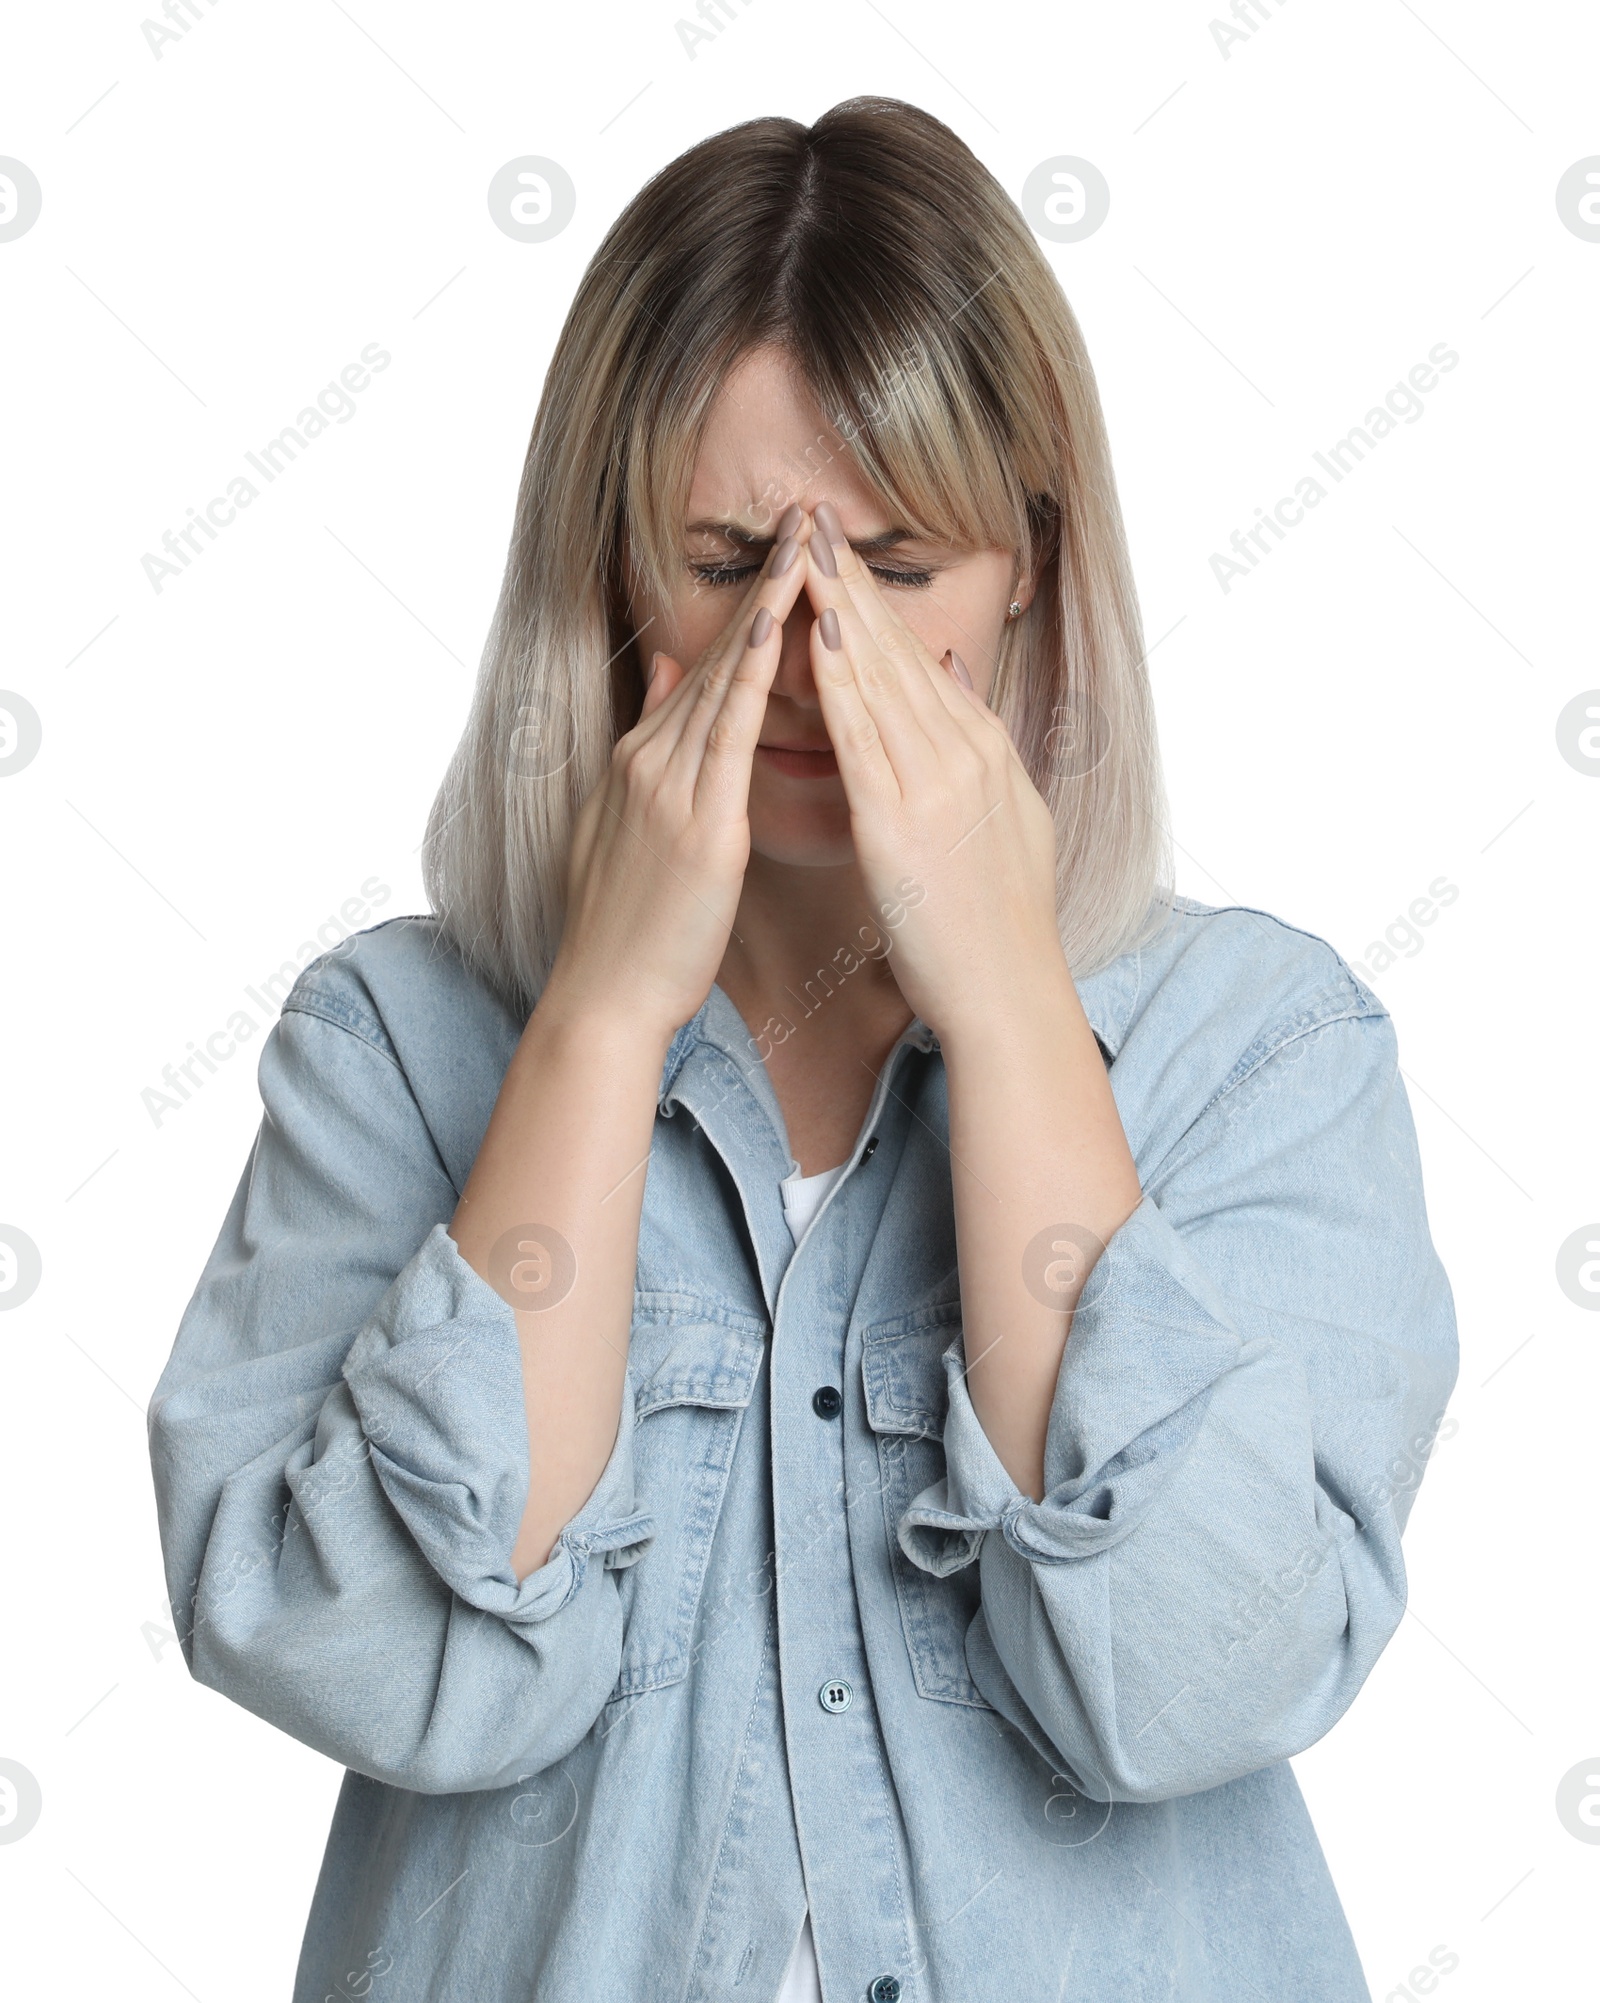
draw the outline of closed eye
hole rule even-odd
[[[688,567],[698,581],[714,588],[738,584],[758,574],[761,566],[757,564],[707,563],[691,561]],[[932,569],[916,569],[869,563],[867,567],[879,581],[904,588],[918,589],[928,586],[933,580],[935,573]]]

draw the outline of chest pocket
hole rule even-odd
[[[634,1398],[634,1460],[637,1506],[655,1515],[658,1534],[635,1562],[616,1573],[625,1628],[619,1677],[608,1703],[683,1680],[688,1670],[695,1619],[743,1415],[751,1399],[765,1348],[765,1320],[725,1304],[683,1294],[638,1292],[627,1360]]]
[[[975,1563],[938,1578],[919,1569],[905,1556],[897,1537],[897,1522],[917,1494],[945,1477],[943,1434],[949,1397],[942,1356],[961,1328],[961,1304],[954,1302],[920,1309],[864,1329],[862,1366],[867,1418],[876,1440],[885,1528],[903,1630],[916,1688],[925,1698],[991,1709],[967,1672],[964,1637],[980,1605],[979,1571]]]

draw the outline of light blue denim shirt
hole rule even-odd
[[[647,1176],[622,1423],[602,1478],[542,1566],[519,1584],[509,1562],[530,1475],[514,1311],[459,1255],[446,1231],[522,1027],[465,968],[432,919],[389,919],[304,970],[259,1058],[264,1123],[149,1410],[169,1595],[193,1675],[347,1768],[303,1947],[294,2003],[770,2003],[809,1905],[826,2003],[1246,2003],[1366,2003],[1352,1939],[1288,1762],[1341,1718],[1403,1613],[1402,1529],[1457,1370],[1452,1300],[1427,1227],[1414,1134],[1387,1012],[1329,946],[1262,913],[1179,902],[1155,942],[1079,982],[1141,1177],[1144,1201],[1111,1240],[1077,1312],[1050,1410],[1042,1502],[1020,1493],[989,1446],[964,1382],[943,1058],[921,1023],[891,1053],[845,1172],[795,1246],[778,1186],[795,1168],[769,1077],[720,987],[670,1044]]]

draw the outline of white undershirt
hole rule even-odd
[[[840,1166],[805,1178],[797,1173],[779,1184],[786,1219],[796,1244],[845,1168]],[[786,1968],[775,2003],[822,2003],[812,1930],[808,1911]]]
[[[808,1911],[785,1971],[776,2003],[822,2003],[812,1930]]]
[[[779,1183],[786,1217],[792,1236],[797,1244],[829,1191],[843,1173],[845,1164],[810,1176],[793,1175]]]

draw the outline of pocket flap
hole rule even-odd
[[[666,1407],[688,1405],[727,1409],[748,1406],[766,1345],[765,1320],[724,1303],[685,1294],[636,1291],[628,1360],[634,1391],[636,1419]]]
[[[873,1432],[942,1438],[948,1406],[948,1388],[943,1355],[959,1337],[961,1325],[960,1301],[923,1307],[864,1329],[862,1368],[868,1420]]]

